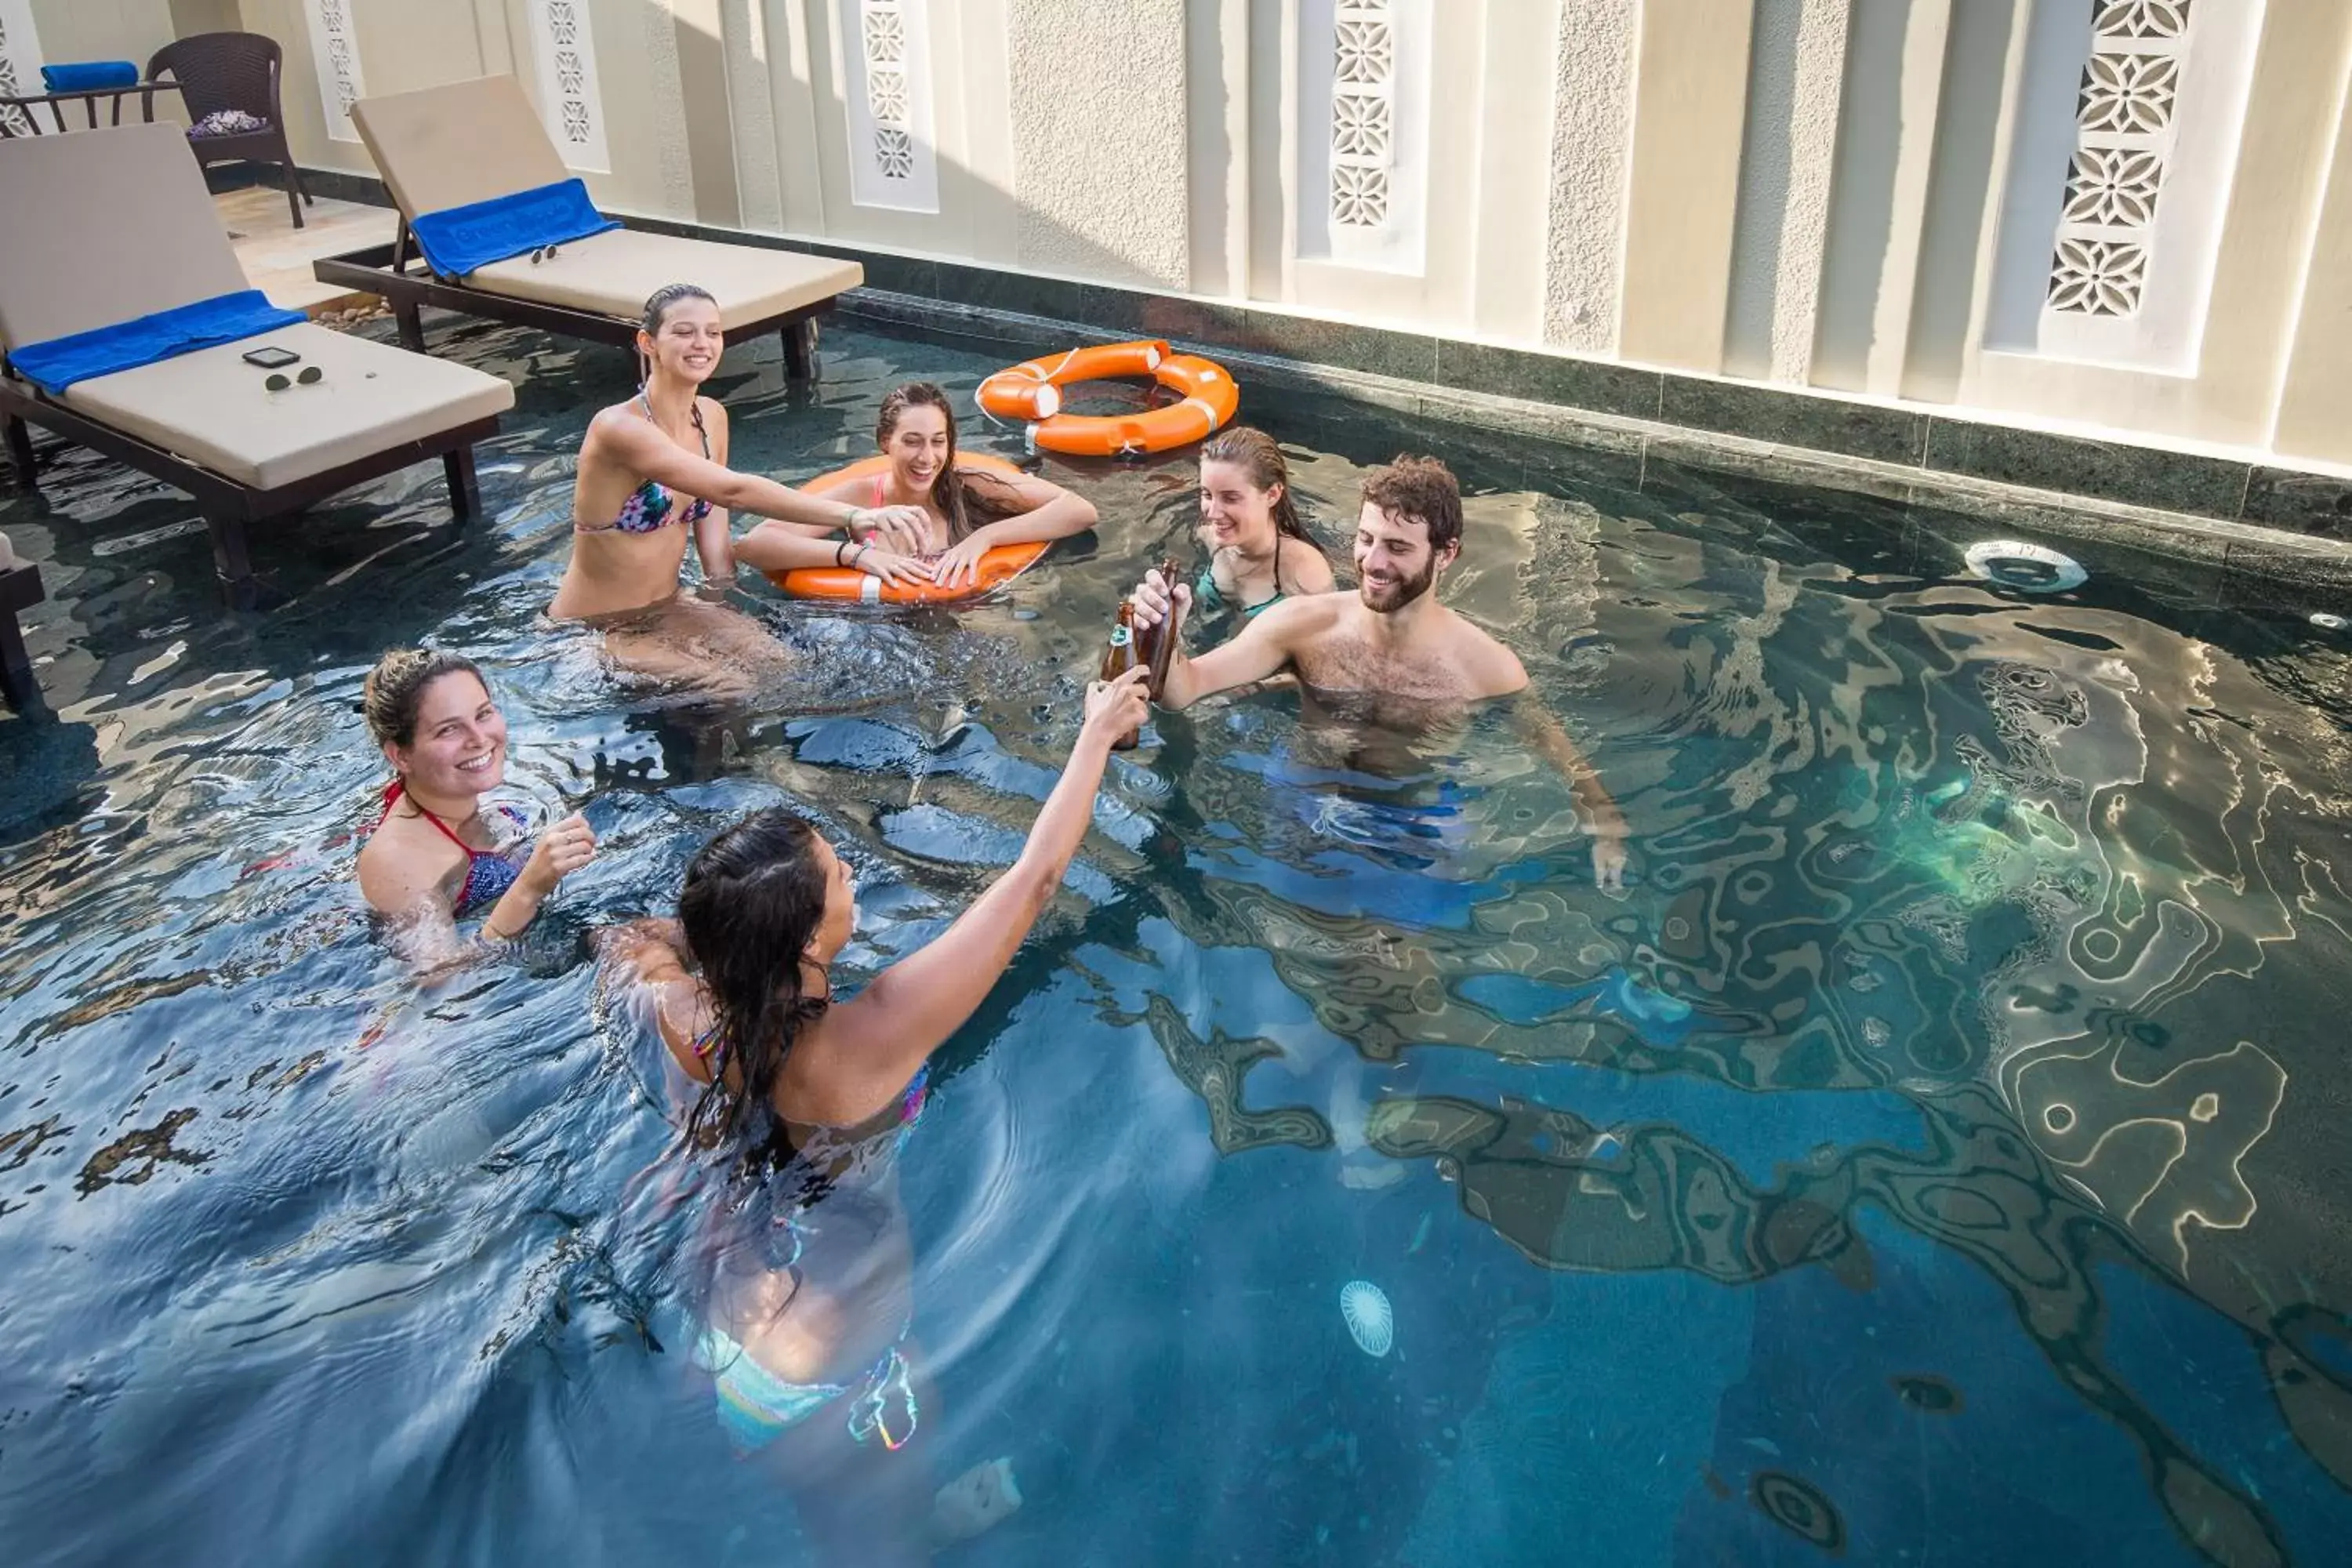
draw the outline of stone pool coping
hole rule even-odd
[[[620,214],[646,231],[856,259],[867,282],[841,300],[851,317],[1041,347],[1151,336],[1200,349],[1269,384],[1325,391],[1424,418],[1559,441],[1637,468],[1656,460],[1953,511],[2057,536],[2120,541],[2170,555],[2352,590],[2352,475],[2213,452],[2086,437],[1826,392],[1738,382],[1109,285],[1080,282],[866,247]],[[380,181],[345,172],[305,170],[318,195],[389,205]]]

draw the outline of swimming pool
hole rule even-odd
[[[1169,718],[1114,767],[1079,867],[1013,972],[950,1047],[904,1166],[940,1476],[1007,1454],[1028,1506],[955,1557],[978,1563],[1800,1563],[2330,1561],[2352,1533],[2352,1276],[2346,1151],[2351,647],[2288,590],[2219,602],[2213,572],[2126,550],[2080,550],[2090,582],[2058,599],[1990,588],[1961,562],[1988,527],[1244,390],[1244,416],[1285,440],[1321,532],[1337,541],[1363,468],[1411,447],[1447,457],[1473,499],[1449,601],[1507,637],[1625,807],[1637,838],[1627,896],[1596,894],[1563,786],[1497,724],[1444,756],[1363,757],[1272,692]],[[669,1136],[644,1053],[598,1009],[581,936],[593,921],[666,906],[692,847],[748,806],[795,801],[850,855],[863,884],[854,973],[925,939],[1013,852],[1064,751],[1115,596],[1171,542],[1190,559],[1191,457],[1071,467],[1104,518],[999,599],[957,616],[767,605],[802,671],[789,687],[727,710],[614,684],[580,641],[536,623],[569,547],[569,468],[586,415],[625,384],[621,355],[469,325],[444,351],[521,377],[520,407],[481,458],[489,523],[446,534],[425,468],[328,508],[304,538],[257,537],[272,606],[226,617],[186,504],[81,453],[0,517],[58,602],[33,632],[57,721],[0,724],[0,1524],[16,1562],[794,1562],[782,1491],[730,1457],[676,1323],[663,1241],[632,1220]],[[422,998],[373,938],[347,878],[376,764],[354,704],[374,653],[427,632],[485,663],[512,726],[511,794],[585,807],[606,848],[553,902],[521,962]],[[720,376],[741,465],[805,475],[866,451],[880,392],[912,373],[963,392],[1017,353],[838,329],[814,394],[740,362]],[[1389,1352],[1359,1349],[1340,1304],[1362,1280],[1392,1306]]]

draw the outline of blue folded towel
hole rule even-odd
[[[554,184],[416,216],[411,227],[431,268],[444,278],[460,278],[480,267],[521,255],[546,245],[567,243],[623,226],[595,210],[582,180],[575,177]]]
[[[58,395],[74,383],[135,368],[212,346],[270,331],[306,321],[302,312],[274,307],[258,289],[246,289],[57,339],[8,350],[10,367],[52,395]]]
[[[93,61],[41,67],[41,74],[46,90],[51,94],[133,87],[141,79],[137,67],[130,61]]]

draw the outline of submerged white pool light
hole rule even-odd
[[[1392,1346],[1394,1323],[1392,1308],[1384,1293],[1376,1286],[1361,1279],[1350,1281],[1340,1289],[1340,1309],[1349,1331],[1360,1349],[1373,1357],[1384,1357]]]
[[[2060,593],[2077,586],[2086,580],[2087,574],[2079,563],[2057,550],[2021,541],[1985,541],[1969,546],[1965,553],[1966,563],[1976,575],[2004,586],[2034,593]]]

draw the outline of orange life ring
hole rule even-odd
[[[883,580],[852,568],[807,568],[767,574],[777,588],[793,596],[879,604],[943,604],[976,597],[1005,584],[1030,566],[1046,552],[1049,542],[1031,542],[995,547],[982,553],[976,580],[970,585],[951,588],[927,582],[885,584]],[[867,478],[888,470],[889,458],[879,454],[809,480],[799,489],[817,492],[845,480]],[[989,454],[958,451],[958,467],[976,467],[1017,476],[1023,472],[1015,465]]]
[[[1166,342],[1156,340],[1076,348],[1062,355],[1033,360],[992,374],[981,384],[977,395],[982,409],[999,417],[1029,421],[1028,437],[1032,447],[1072,455],[1132,456],[1166,450],[1208,437],[1234,416],[1239,401],[1236,384],[1223,367],[1196,356],[1173,353]],[[1061,413],[1063,384],[1089,380],[1147,375],[1182,395],[1180,402],[1129,416],[1087,416]]]

